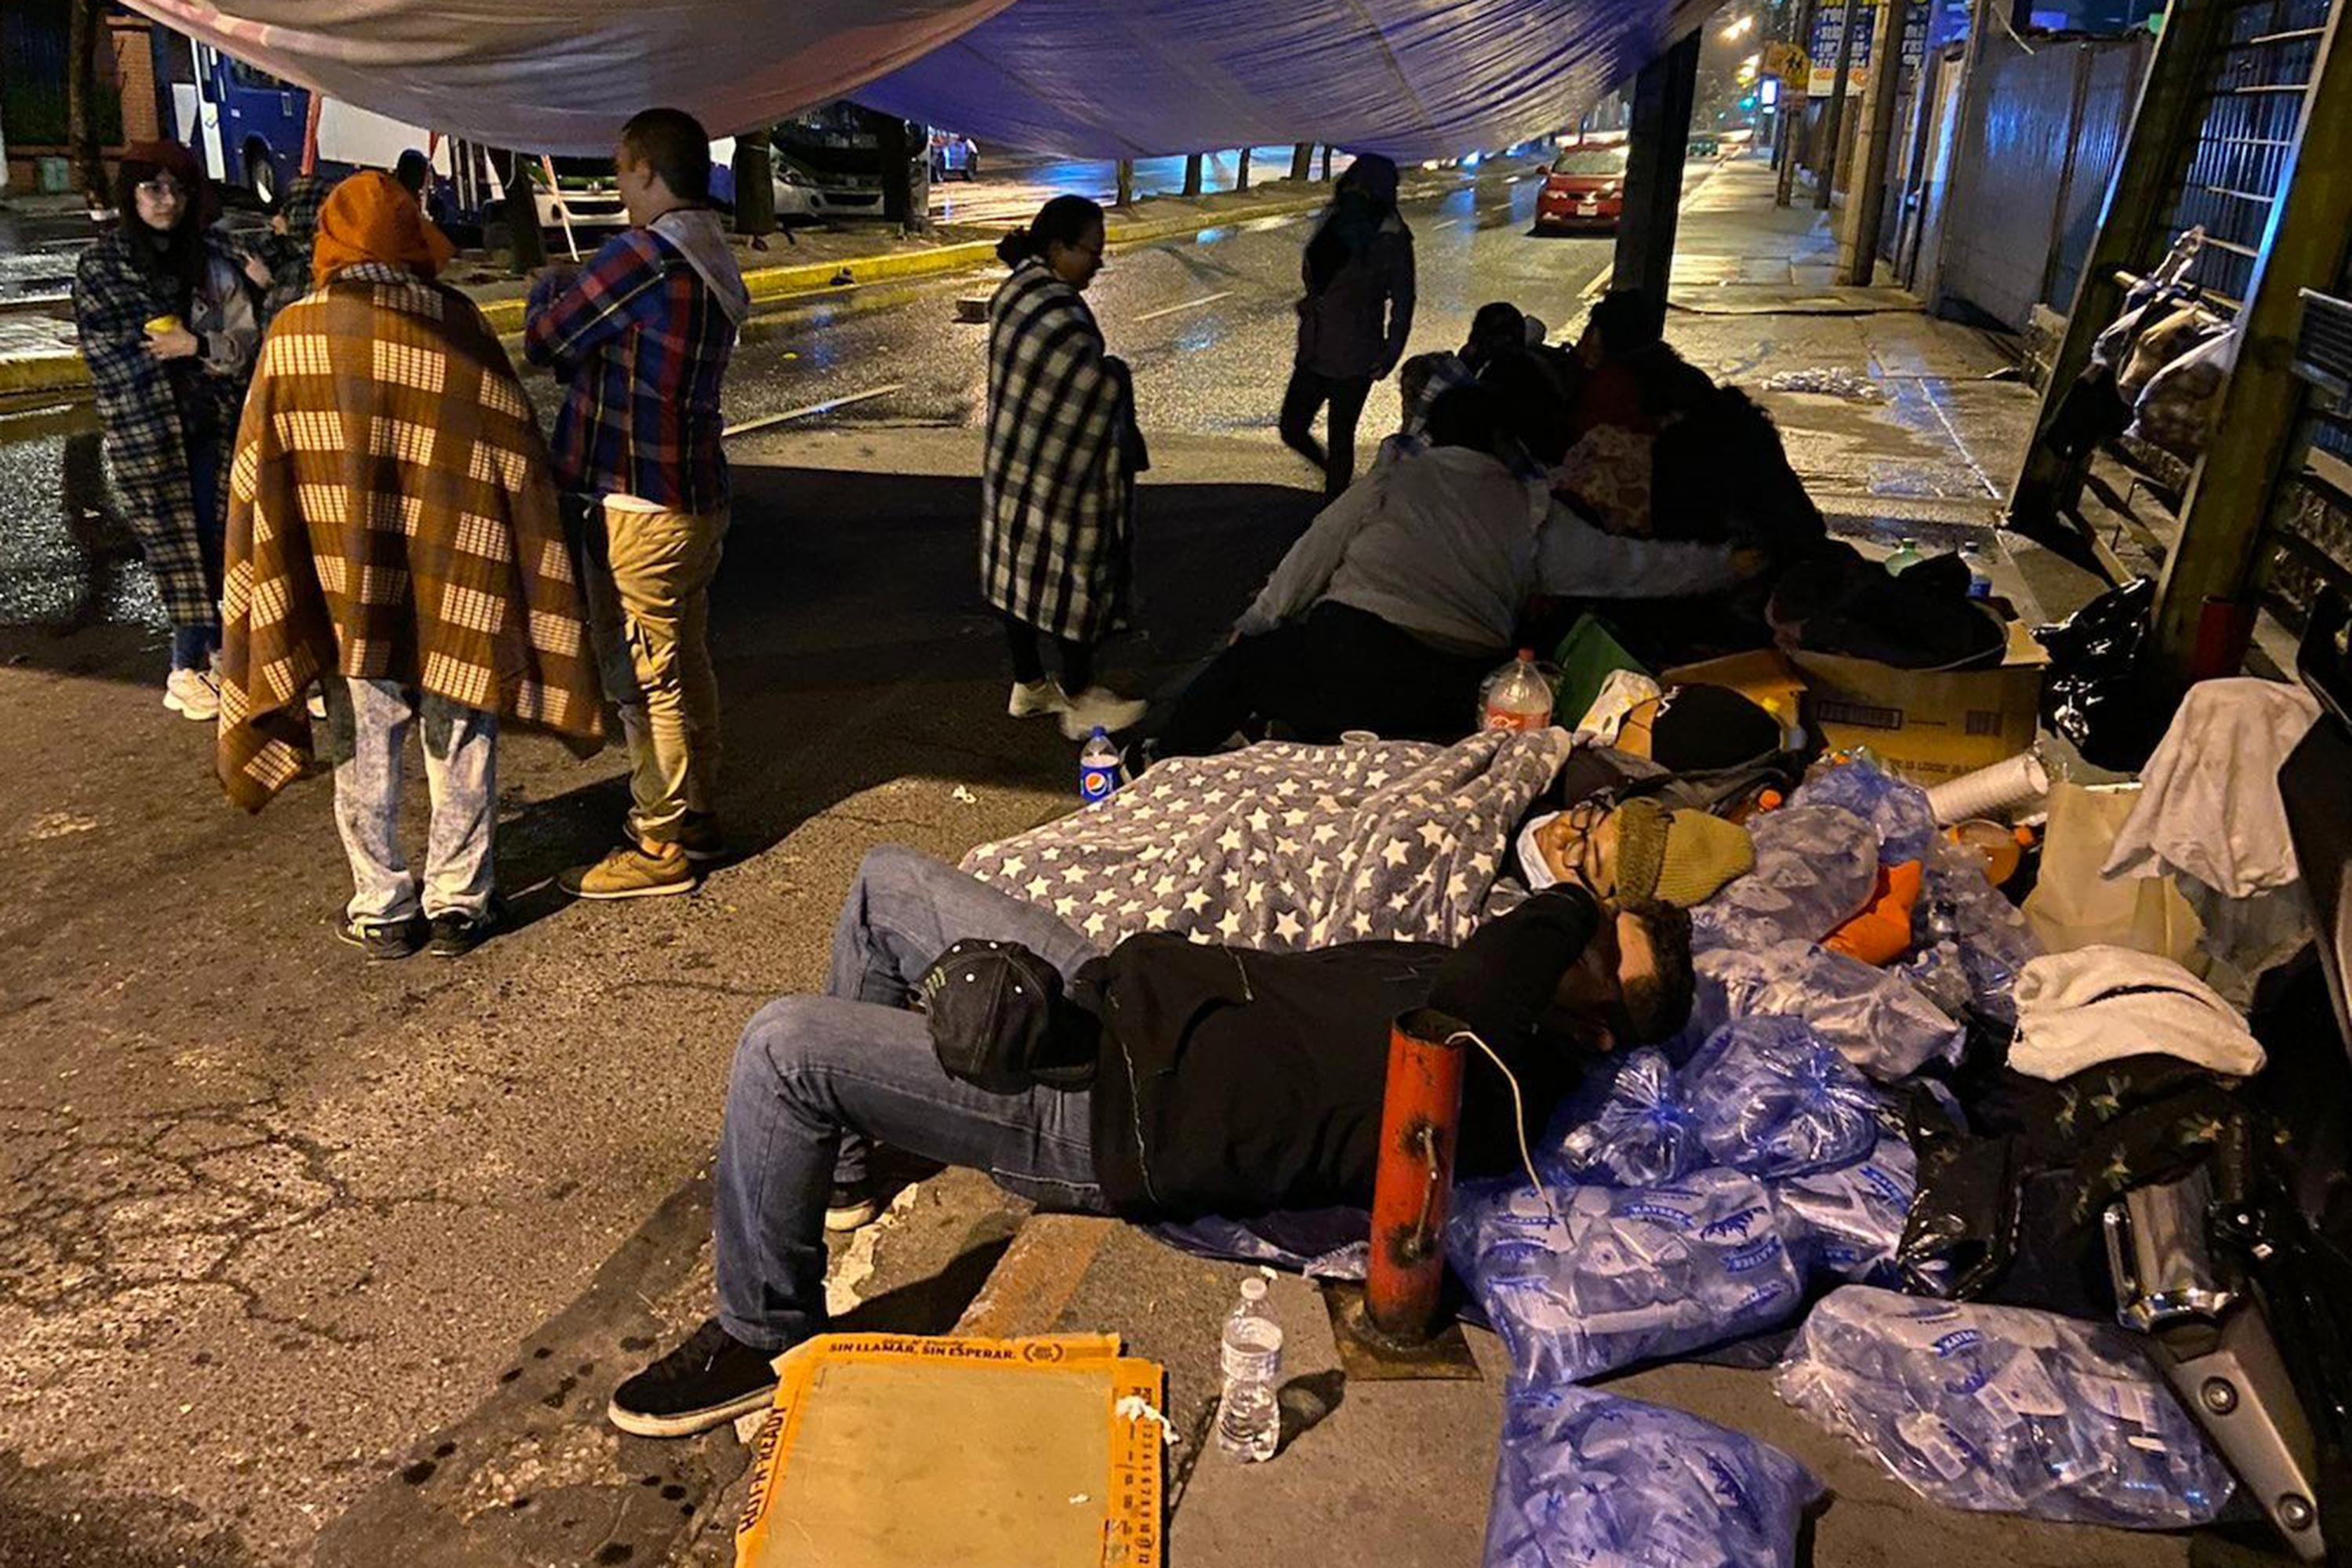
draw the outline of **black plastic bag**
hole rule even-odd
[[[2141,576],[2093,600],[2063,622],[2036,628],[2034,636],[2051,656],[2042,688],[2042,718],[2096,766],[2120,772],[2137,772],[2146,764],[2169,721],[2169,711],[2154,700],[2143,662],[2157,586],[2153,579]]]
[[[2017,1241],[2021,1205],[2016,1139],[2007,1136],[1979,1137],[1963,1131],[1926,1094],[1918,1094],[1910,1105],[1906,1132],[1917,1157],[1917,1184],[1895,1263],[1910,1293],[1969,1300],[1982,1295],[2011,1265]]]

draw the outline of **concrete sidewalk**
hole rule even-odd
[[[1171,1559],[1187,1568],[1254,1568],[1282,1562],[1455,1564],[1477,1561],[1493,1484],[1507,1359],[1491,1335],[1471,1334],[1484,1382],[1348,1384],[1339,1373],[1327,1317],[1313,1285],[1286,1278],[1272,1296],[1286,1331],[1286,1450],[1268,1466],[1240,1466],[1212,1451],[1219,1326],[1247,1268],[1197,1260],[1110,1222],[1048,1216],[1026,1224],[962,1326],[989,1334],[1111,1330],[1170,1368],[1169,1414],[1182,1439],[1170,1453]],[[1991,557],[1997,589],[2030,616],[2069,609],[2093,589],[2084,575],[2026,545],[2006,550],[1992,527],[2035,408],[2032,393],[2010,378],[2004,346],[1977,331],[1930,318],[1897,289],[1836,289],[1828,218],[1807,205],[1777,209],[1768,166],[1729,163],[1695,192],[1683,215],[1667,336],[1694,363],[1758,396],[1780,424],[1795,465],[1838,532],[1879,552],[1909,536],[1931,552],[1970,542]],[[1612,1392],[1689,1411],[1774,1445],[1803,1460],[1830,1489],[1799,1558],[1819,1568],[1869,1568],[1917,1562],[2004,1563],[2012,1568],[2187,1563],[2191,1540],[1946,1510],[1919,1500],[1869,1458],[1780,1403],[1767,1372],[1675,1363],[1605,1380]]]

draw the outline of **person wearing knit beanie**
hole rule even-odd
[[[1522,831],[1517,844],[1522,870],[1530,887],[1538,890],[1563,880],[1579,879],[1620,905],[1653,899],[1685,908],[1701,904],[1732,880],[1755,868],[1752,837],[1742,826],[1696,810],[1668,811],[1651,799],[1638,798],[1595,816],[1591,806],[1534,819]]]

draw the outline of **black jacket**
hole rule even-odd
[[[1130,938],[1075,976],[1072,995],[1103,1025],[1090,1110],[1096,1173],[1113,1206],[1129,1217],[1236,1216],[1338,1205],[1370,1204],[1391,1021],[1424,1005],[1469,1023],[1517,1076],[1533,1136],[1580,1072],[1573,1048],[1538,1028],[1561,977],[1585,950],[1600,921],[1597,905],[1580,889],[1553,889],[1479,930],[1459,949],[1403,942],[1362,942],[1305,952],[1269,953],[1194,943],[1182,937],[1151,932]],[[1474,1046],[1465,1075],[1457,1171],[1465,1175],[1497,1173],[1517,1163],[1509,1084]]]

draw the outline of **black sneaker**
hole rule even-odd
[[[608,1405],[607,1418],[624,1433],[650,1437],[680,1437],[700,1434],[769,1405],[779,1383],[770,1353],[735,1340],[715,1318],[705,1321],[683,1343],[615,1388]]]
[[[337,931],[340,941],[362,950],[369,960],[378,962],[398,961],[415,954],[425,943],[424,922],[417,919],[388,923],[366,922],[346,919],[338,923]]]
[[[834,1183],[830,1188],[824,1222],[826,1231],[839,1233],[855,1231],[872,1222],[878,1215],[879,1206],[875,1190],[869,1180],[852,1183]]]
[[[473,951],[495,930],[499,922],[499,907],[494,903],[479,917],[455,910],[448,910],[431,918],[428,951],[435,956],[447,958],[462,957]]]

